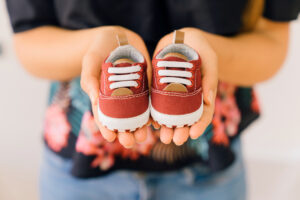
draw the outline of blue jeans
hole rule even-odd
[[[79,179],[70,175],[72,161],[59,157],[47,149],[45,150],[40,179],[40,196],[42,200],[138,200],[147,199],[160,200],[202,200],[244,200],[246,197],[245,172],[241,152],[240,141],[238,140],[233,144],[233,148],[236,153],[236,159],[232,166],[221,172],[213,174],[209,174],[196,165],[187,167],[181,170],[175,172],[161,173],[142,173],[126,171],[116,171],[105,176],[87,179]]]

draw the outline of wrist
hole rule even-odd
[[[232,38],[221,36],[203,31],[201,31],[203,37],[207,40],[211,47],[214,51],[218,60],[218,76],[219,80],[224,81],[230,82],[230,80],[228,80],[228,76],[229,70],[228,66],[231,66],[235,54],[233,53],[232,48],[233,43],[232,42]]]

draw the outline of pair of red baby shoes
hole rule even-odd
[[[160,50],[154,57],[152,61],[153,73],[151,93],[149,92],[147,74],[147,64],[143,55],[135,48],[128,44],[126,37],[119,37],[119,47],[112,51],[102,65],[101,80],[98,111],[99,119],[104,126],[111,130],[120,132],[129,131],[133,131],[145,125],[149,121],[150,113],[154,121],[171,128],[176,127],[190,126],[200,119],[203,110],[202,101],[201,72],[201,60],[199,54],[193,49],[183,43],[184,33],[179,31],[175,31],[173,43]]]

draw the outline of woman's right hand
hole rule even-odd
[[[147,71],[149,83],[151,83],[151,63],[149,55],[147,49],[143,40],[139,35],[125,28],[118,26],[106,26],[97,28],[97,34],[83,58],[82,63],[81,82],[81,86],[83,90],[87,93],[90,98],[95,121],[102,135],[107,141],[111,142],[115,140],[118,135],[119,142],[126,148],[130,148],[137,142],[143,142],[147,136],[147,132],[152,130],[146,125],[140,129],[132,133],[122,132],[116,133],[104,127],[101,123],[98,118],[97,111],[99,94],[100,86],[100,82],[101,66],[105,58],[118,46],[116,36],[119,34],[124,34],[127,36],[129,43],[140,51],[144,56],[147,62],[148,67],[148,71]]]

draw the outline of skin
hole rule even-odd
[[[202,117],[197,123],[190,127],[172,129],[165,127],[161,127],[159,134],[161,141],[167,144],[173,141],[176,145],[182,145],[190,137],[193,139],[199,138],[211,121],[214,110],[214,101],[217,89],[217,80],[225,81],[231,83],[241,86],[251,86],[256,83],[264,81],[274,76],[281,66],[286,55],[288,43],[289,29],[289,23],[284,23],[272,22],[262,18],[261,17],[253,31],[236,35],[232,37],[225,37],[205,32],[199,29],[189,27],[181,29],[185,34],[185,43],[195,49],[201,56],[203,64],[202,69],[203,79],[204,111]],[[117,26],[105,26],[96,28],[81,30],[66,30],[61,28],[49,26],[44,26],[27,31],[15,34],[14,38],[16,53],[25,69],[34,76],[51,80],[66,81],[81,75],[81,85],[83,89],[90,97],[94,113],[96,113],[101,68],[101,64],[105,58],[113,49],[117,47],[116,35],[121,32],[126,34],[130,44],[137,48],[145,57],[149,66],[151,66],[150,58],[145,44],[139,35],[125,28]],[[122,145],[127,148],[131,148],[136,142],[142,143],[146,138],[146,133],[151,130],[145,126],[133,133],[115,133],[103,127],[95,114],[95,120],[104,138],[109,141],[114,141],[117,137]],[[156,52],[172,42],[172,32],[162,38],[159,42],[156,48]],[[151,67],[148,67],[148,72],[149,84],[151,84]],[[160,127],[157,123],[151,122],[156,129]]]

